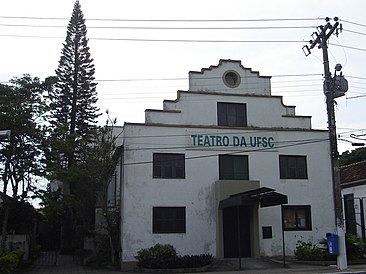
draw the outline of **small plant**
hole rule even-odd
[[[310,242],[298,241],[296,245],[295,256],[296,258],[300,260],[315,261],[324,260],[328,257],[327,254],[327,250],[324,248],[318,246]]]
[[[1,257],[0,258],[0,273],[3,274],[10,274],[14,272],[19,266],[21,259],[23,255],[23,252],[19,251],[12,251]]]
[[[354,260],[360,259],[364,259],[366,256],[366,245],[360,239],[353,235],[347,233],[346,236],[346,245],[347,259]]]
[[[137,256],[135,257],[138,261],[138,266],[144,268],[170,268],[177,256],[176,250],[175,249],[172,245],[166,244],[167,245],[156,244],[156,245],[152,247],[147,249],[143,249],[139,251]]]
[[[163,269],[186,268],[201,267],[210,264],[212,261],[212,255],[208,254],[196,255],[191,255],[177,256],[176,249],[171,245],[167,244],[165,245],[157,244],[150,248],[140,250],[135,258],[138,260],[138,266],[142,268],[157,269]]]

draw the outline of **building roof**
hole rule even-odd
[[[340,175],[341,187],[344,188],[362,184],[366,184],[366,160],[348,165],[342,166],[340,168]]]

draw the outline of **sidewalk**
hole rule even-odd
[[[283,263],[280,261],[275,261],[267,259],[261,259],[245,258],[241,260],[241,270],[239,270],[239,264],[238,260],[222,260],[216,261],[210,266],[204,269],[205,272],[200,272],[207,274],[218,274],[222,273],[229,274],[282,273],[295,273],[300,274],[305,273],[317,273],[321,274],[326,273],[366,273],[366,264],[362,265],[349,265],[348,269],[343,271],[337,270],[335,265],[326,266],[316,265],[302,264],[292,261],[286,262],[286,267],[283,267]],[[158,273],[160,272],[147,270],[132,272],[121,272],[117,270],[107,269],[96,269],[83,266],[77,264],[72,256],[62,255],[58,255],[55,265],[54,260],[46,260],[40,261],[29,268],[18,273],[23,274],[114,274],[123,273],[128,274],[145,273]],[[191,272],[185,272],[191,274],[199,272]],[[164,271],[165,274],[173,272]]]

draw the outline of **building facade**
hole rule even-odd
[[[334,232],[335,224],[328,131],[311,129],[311,116],[296,116],[294,106],[284,106],[281,96],[271,96],[270,78],[243,66],[240,61],[220,60],[218,65],[189,73],[189,91],[177,91],[177,100],[165,100],[162,110],[146,109],[145,114],[145,123],[125,123],[124,127],[116,129],[122,149],[120,165],[116,169],[116,175],[110,191],[111,201],[118,200],[121,210],[121,238],[122,262],[134,261],[138,251],[158,244],[172,244],[180,255],[209,253],[218,258],[270,256],[282,255],[284,243],[286,254],[292,255],[298,241],[317,241],[324,238],[327,232]],[[116,189],[115,195],[111,189]]]
[[[346,232],[350,234],[354,235],[362,239],[365,243],[366,239],[366,178],[366,160],[359,162],[343,166],[340,167],[341,190],[342,194],[343,202],[343,207],[345,222]]]

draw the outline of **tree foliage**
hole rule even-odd
[[[92,141],[96,127],[97,119],[99,115],[99,110],[96,105],[97,100],[96,83],[94,78],[95,68],[89,51],[86,27],[84,18],[79,1],[75,1],[74,7],[70,21],[68,25],[66,39],[64,44],[56,73],[58,80],[54,89],[49,93],[50,107],[50,127],[49,150],[47,151],[48,167],[51,172],[56,173],[60,168],[65,169],[69,167],[76,166],[85,160],[85,151]]]
[[[22,78],[15,78],[10,81],[10,85],[0,85],[0,129],[6,129],[11,130],[11,137],[9,142],[4,142],[0,144],[0,161],[4,164],[0,165],[3,184],[11,183],[12,195],[15,199],[19,194],[21,199],[26,198],[28,191],[32,189],[34,180],[34,175],[42,175],[43,170],[42,157],[42,146],[44,131],[44,127],[46,107],[43,98],[45,92],[52,90],[52,78],[48,78],[44,82],[25,74]]]
[[[361,161],[366,160],[366,148],[362,147],[363,148],[358,148],[354,150],[350,151],[348,151],[348,150],[342,153],[339,160],[340,165],[348,165],[354,163],[360,162]]]
[[[10,85],[0,85],[0,129],[11,130],[10,141],[0,143],[0,169],[3,188],[1,193],[2,205],[1,209],[2,211],[2,234],[6,236],[8,229],[8,222],[10,207],[10,202],[7,195],[8,185],[10,185],[12,190],[11,196],[17,200],[23,200],[28,198],[28,193],[35,190],[36,176],[43,175],[42,152],[42,145],[44,133],[44,117],[46,110],[45,104],[43,98],[45,92],[51,90],[53,82],[52,78],[47,78],[44,82],[25,74],[22,78],[15,78],[10,81]],[[2,244],[5,244],[6,237],[2,237]]]

